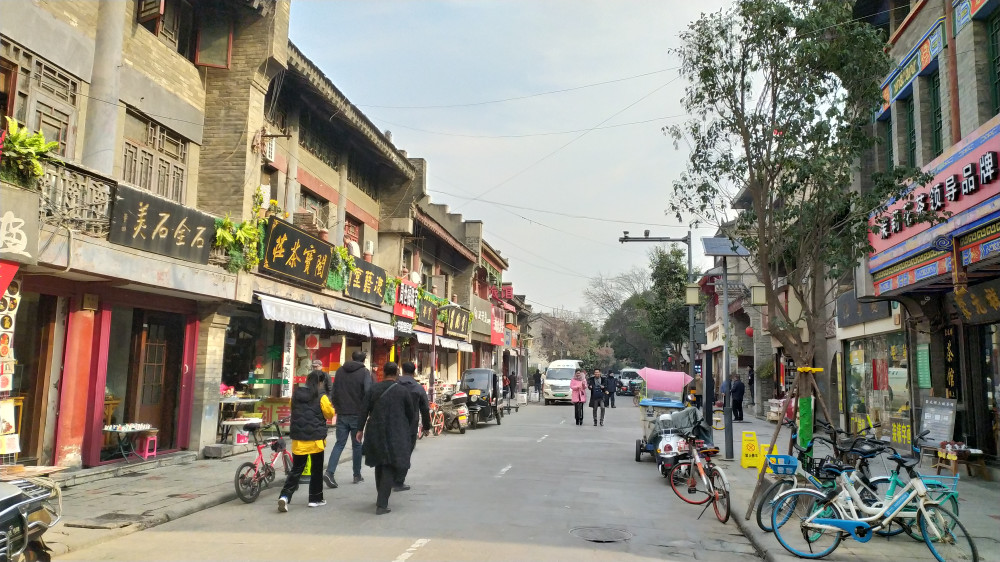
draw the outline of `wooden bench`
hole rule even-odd
[[[937,462],[931,467],[936,469],[936,474],[940,474],[942,469],[949,470],[956,477],[959,470],[959,465],[965,465],[969,476],[973,478],[973,467],[977,467],[979,473],[984,480],[991,481],[991,476],[985,465],[985,459],[984,455],[979,455],[974,459],[959,459],[957,454],[953,453],[949,454],[942,450],[937,449]]]

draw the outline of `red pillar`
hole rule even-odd
[[[87,428],[89,384],[93,356],[96,324],[96,315],[94,311],[80,309],[80,297],[73,297],[70,303],[63,371],[60,383],[59,410],[57,420],[54,460],[55,465],[75,467],[82,466],[84,434]]]
[[[200,324],[198,315],[194,314],[185,316],[185,339],[183,349],[183,356],[178,416],[178,431],[177,444],[179,449],[189,449],[191,431],[195,372]]]

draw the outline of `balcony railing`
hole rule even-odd
[[[46,163],[44,176],[39,183],[43,221],[49,224],[67,227],[92,236],[105,237],[109,231],[112,205],[116,182],[97,173],[70,163]]]

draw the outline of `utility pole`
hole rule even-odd
[[[634,242],[684,243],[687,247],[687,279],[688,283],[694,282],[694,277],[692,257],[692,232],[690,227],[687,234],[684,238],[658,237],[650,237],[650,231],[645,229],[643,238],[631,238],[628,231],[623,231],[623,236],[619,238],[619,243]],[[689,375],[695,381],[695,338],[694,334],[695,324],[695,307],[689,304]],[[712,408],[707,399],[707,378],[703,378],[703,410],[706,421],[711,419]]]

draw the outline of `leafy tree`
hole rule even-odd
[[[646,308],[648,312],[650,329],[657,339],[660,349],[669,344],[673,350],[673,367],[678,368],[681,364],[681,350],[685,348],[689,338],[689,319],[688,308],[685,302],[685,292],[687,280],[687,264],[685,250],[675,246],[669,249],[657,247],[650,254],[651,279],[654,285],[646,298]]]
[[[758,275],[766,289],[769,330],[799,365],[827,364],[824,347],[827,316],[836,284],[828,281],[844,278],[869,251],[870,214],[884,211],[884,201],[901,194],[901,182],[909,178],[928,181],[911,169],[899,168],[874,176],[864,189],[853,189],[857,162],[878,143],[872,124],[873,110],[883,103],[879,86],[891,68],[879,30],[852,19],[851,2],[823,0],[736,0],[732,6],[714,14],[704,14],[681,34],[682,46],[675,50],[681,61],[681,74],[690,82],[682,101],[693,120],[665,130],[678,145],[686,141],[691,149],[685,172],[675,181],[672,212],[691,213],[720,225],[726,221],[718,216],[738,198],[743,208],[727,235],[747,246]],[[801,304],[801,314],[792,318],[781,303],[788,293]]]
[[[597,329],[591,324],[583,319],[572,317],[566,317],[543,313],[533,322],[531,332],[536,335],[543,354],[550,361],[561,359],[583,359],[597,347]]]

